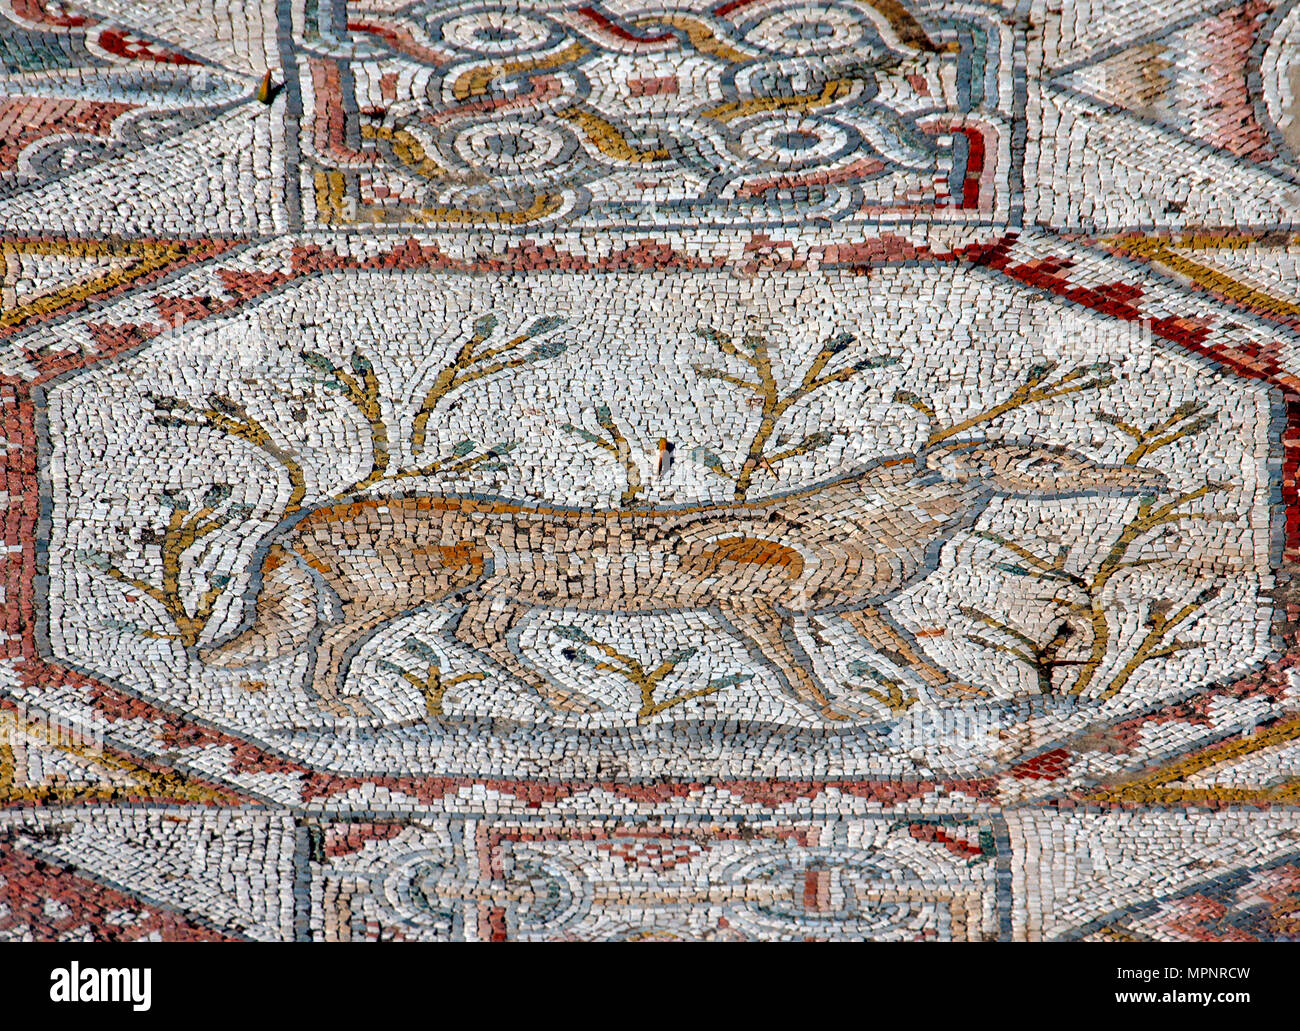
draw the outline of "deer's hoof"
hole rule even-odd
[[[819,707],[819,714],[823,719],[833,722],[843,722],[860,721],[864,719],[879,719],[878,715],[865,709],[861,709],[851,704],[846,704],[843,699],[833,703],[829,702]]]
[[[358,696],[343,696],[336,699],[320,701],[322,710],[339,718],[368,718],[375,715],[374,711],[368,703]]]
[[[934,692],[942,698],[948,700],[962,700],[976,698],[986,698],[990,696],[990,692],[986,689],[958,681],[948,681],[947,683],[933,687]]]
[[[548,683],[542,682],[536,682],[531,686],[551,707],[561,711],[579,714],[587,714],[599,711],[603,707],[593,700],[579,693],[560,689]]]

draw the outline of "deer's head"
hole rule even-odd
[[[1156,470],[1135,466],[1102,464],[1064,447],[992,441],[947,444],[933,449],[922,457],[925,467],[950,482],[963,483],[982,482],[996,493],[1035,497],[1089,493],[1139,494],[1158,491],[1167,484],[1166,476]]]

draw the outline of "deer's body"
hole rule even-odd
[[[915,654],[905,634],[887,621],[877,607],[931,570],[938,547],[975,520],[994,492],[1017,492],[1016,475],[1037,483],[1032,472],[1018,473],[1007,462],[1063,461],[1074,479],[1034,493],[1096,490],[1103,486],[1130,493],[1139,485],[1136,469],[1097,465],[1061,449],[1004,448],[1000,465],[987,454],[950,447],[942,453],[961,467],[946,468],[943,460],[896,459],[812,489],[754,502],[681,508],[586,511],[440,495],[359,500],[316,508],[274,530],[261,569],[253,625],[241,635],[204,653],[205,661],[235,666],[283,655],[317,638],[312,688],[331,709],[347,703],[341,684],[352,657],[369,635],[397,616],[440,602],[464,606],[456,634],[559,707],[585,709],[588,700],[561,690],[525,664],[510,643],[510,628],[535,607],[624,613],[713,609],[757,657],[775,669],[797,697],[832,719],[840,716],[798,653],[791,622],[795,615],[840,614],[880,652],[914,669],[934,687],[961,688]]]

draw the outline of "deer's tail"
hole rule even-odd
[[[303,646],[320,621],[319,587],[311,571],[290,552],[275,544],[269,549],[262,566],[262,584],[256,599],[254,620],[250,627],[223,643],[200,649],[199,656],[204,663],[225,668],[241,668],[290,654]]]

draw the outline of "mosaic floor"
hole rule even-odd
[[[1300,936],[1300,280],[1300,4],[1292,0],[509,0],[0,0],[0,939],[480,939],[1283,940]]]

